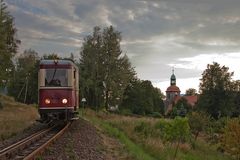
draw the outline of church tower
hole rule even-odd
[[[174,70],[173,68],[172,73],[170,80],[170,84],[171,86],[176,85],[176,76],[174,74]]]
[[[170,80],[170,86],[167,88],[166,93],[166,104],[165,102],[166,107],[166,111],[168,111],[172,109],[172,106],[175,99],[175,97],[180,96],[180,92],[181,92],[179,88],[179,87],[176,86],[176,77],[174,73],[174,69],[173,68],[172,73]]]

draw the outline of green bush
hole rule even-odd
[[[188,123],[188,119],[186,118],[184,118],[176,117],[172,122],[170,129],[168,135],[169,133],[169,136],[170,140],[175,141],[187,141],[190,135],[190,128]]]
[[[175,142],[179,140],[183,142],[184,141],[188,140],[188,139],[190,135],[190,128],[188,123],[188,119],[186,118],[175,117],[173,120],[167,121],[163,119],[159,120],[155,125],[155,129],[159,129],[161,134],[161,137],[165,140],[173,142]]]
[[[188,119],[187,118],[175,117],[173,120],[167,121],[163,119],[159,120],[155,125],[155,129],[159,129],[160,131],[160,136],[161,136],[163,140],[168,141],[172,143],[177,143],[177,144],[174,155],[174,160],[176,157],[177,153],[179,146],[179,145],[181,142],[185,142],[189,140],[190,138],[190,128],[188,123]]]
[[[217,120],[213,119],[212,119],[209,124],[207,128],[207,132],[209,136],[208,138],[210,143],[215,144],[220,143],[221,137],[221,136],[224,132],[224,129],[229,118],[227,117],[223,117]]]
[[[217,120],[212,120],[211,126],[213,130],[213,132],[218,133],[223,133],[224,131],[224,127],[225,129],[226,123],[227,123],[229,118],[227,117],[223,117]]]
[[[170,132],[171,124],[172,123],[163,119],[161,119],[155,124],[154,128],[157,130],[159,130],[159,137],[165,142],[169,141],[168,140],[168,132]]]
[[[148,137],[152,135],[153,133],[153,129],[150,124],[151,123],[149,123],[142,121],[140,123],[135,126],[134,131],[142,135],[147,138]]]

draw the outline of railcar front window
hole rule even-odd
[[[68,86],[68,82],[67,69],[46,69],[45,82],[45,86],[54,87],[64,86]]]

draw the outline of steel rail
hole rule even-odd
[[[53,142],[58,138],[67,130],[71,123],[72,122],[68,122],[67,125],[56,134],[46,142],[31,153],[24,158],[24,160],[31,160],[38,156],[39,155]]]
[[[32,159],[44,151],[45,148],[50,145],[51,141],[52,142],[62,135],[70,125],[71,123],[72,122],[68,122],[68,123],[63,126],[65,127],[58,128],[59,126],[59,124],[57,124],[47,129],[44,129],[29,136],[5,148],[1,150],[0,151],[0,160],[6,160],[14,158],[27,160]],[[23,152],[27,151],[27,154]],[[38,144],[40,141],[40,145]]]
[[[27,145],[25,144],[30,144],[34,140],[41,137],[42,136],[46,133],[50,131],[52,128],[53,127],[46,129],[45,129],[36,133],[35,132],[32,136],[31,134],[30,136],[23,139],[5,148],[0,151],[0,159],[6,159],[11,156],[11,155],[15,153],[20,149],[25,148],[23,147]]]

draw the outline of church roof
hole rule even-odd
[[[180,92],[179,86],[178,88],[176,85],[172,85],[168,87],[166,91],[167,92]]]
[[[175,100],[174,100],[176,104],[181,98],[182,98],[186,99],[189,105],[190,104],[191,106],[195,106],[195,104],[196,104],[198,100],[198,96],[197,95],[193,95],[191,96],[176,96]]]

